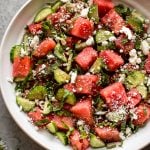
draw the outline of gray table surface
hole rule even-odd
[[[16,124],[11,117],[7,110],[5,106],[2,98],[0,93],[0,138],[2,138],[5,142],[6,140],[6,145],[8,146],[8,150],[44,150],[40,146],[35,143],[24,133],[22,131]],[[28,0],[0,0],[0,43],[2,38],[2,37],[10,21],[19,8]],[[150,8],[150,0],[137,0],[137,1],[142,3],[143,6],[145,4],[146,7]],[[146,150],[150,150],[150,147],[148,147],[144,149]],[[149,130],[148,132],[150,132]]]

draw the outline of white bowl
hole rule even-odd
[[[46,131],[36,131],[33,125],[28,122],[26,114],[20,111],[15,101],[15,95],[14,86],[11,85],[8,81],[9,77],[10,79],[12,78],[11,74],[12,70],[12,64],[11,66],[9,55],[11,47],[15,44],[19,44],[22,38],[24,31],[24,27],[32,21],[33,17],[36,13],[46,2],[50,2],[50,0],[29,0],[18,12],[9,25],[1,43],[0,56],[0,83],[2,95],[6,105],[10,113],[16,122],[25,133],[44,148],[54,150],[54,149],[59,150],[67,150],[71,149],[68,145],[68,147],[64,146],[53,136]],[[118,149],[127,150],[131,149],[133,150],[137,150],[143,147],[149,143],[150,143],[150,121],[145,127],[139,130],[139,132],[127,139],[124,143],[122,148],[116,148]],[[148,11],[144,8],[136,3],[135,1],[126,0],[125,3],[137,9],[142,12],[145,16],[149,17]],[[114,2],[116,3],[120,0],[116,1]],[[121,4],[124,1],[120,1]]]

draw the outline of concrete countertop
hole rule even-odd
[[[8,148],[8,150],[44,150],[40,146],[35,143],[24,133],[22,131],[16,124],[12,119],[6,108],[2,99],[1,94],[0,95],[0,138],[2,138],[4,142],[5,141]],[[14,15],[18,10],[27,0],[0,0],[0,42],[1,42],[2,37],[10,21]],[[140,2],[148,8],[150,8],[150,1],[148,0],[138,0],[136,1]],[[150,147],[148,147],[144,149],[146,150],[150,150]]]

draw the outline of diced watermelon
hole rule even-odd
[[[145,67],[146,72],[149,74],[150,74],[150,54],[149,54],[144,67]]]
[[[55,48],[56,44],[54,40],[50,38],[49,38],[45,40],[41,43],[40,44],[38,48],[33,52],[33,55],[36,57],[40,57],[38,58],[45,56],[51,51]]]
[[[36,111],[29,112],[28,115],[32,120],[34,122],[39,121],[43,119],[42,112],[42,110],[41,109],[37,107],[35,110]]]
[[[87,74],[85,75],[78,75],[76,79],[76,83],[75,84],[77,93],[83,94],[92,95],[95,89],[96,85],[97,81],[98,83],[99,77],[96,75]]]
[[[128,54],[130,50],[134,49],[135,43],[134,45],[134,41],[133,43],[130,39],[130,41],[127,39],[128,40],[125,44],[124,41],[126,38],[126,36],[122,34],[116,39],[118,40],[115,40],[116,47],[119,49],[122,49],[123,51],[123,53]]]
[[[94,122],[92,112],[93,112],[92,109],[92,99],[90,98],[86,98],[88,99],[84,99],[78,102],[72,107],[70,111],[74,114],[74,116],[81,119],[86,121],[88,123],[86,124],[92,125]]]
[[[54,115],[53,119],[51,121],[55,123],[58,129],[63,130],[68,130],[68,129],[73,127],[74,126],[74,122],[72,118],[71,117],[67,117]]]
[[[127,104],[127,97],[124,86],[123,87],[122,83],[118,82],[114,83],[113,84],[108,86],[100,91],[100,95],[104,98],[108,106],[111,110],[114,110],[122,106]]]
[[[121,56],[118,55],[118,54],[111,50],[105,50],[101,52],[99,56],[102,58],[110,71],[114,71],[118,69],[120,66],[124,64],[124,61]]]
[[[125,22],[121,16],[113,9],[111,9],[102,19],[102,23],[107,26],[113,31],[114,31],[115,34],[119,34],[119,33],[122,28],[122,27],[126,25]]]
[[[27,56],[26,56],[22,58],[21,57],[17,57],[14,59],[13,68],[13,77],[23,78],[27,77],[30,72],[31,66],[31,58]]]
[[[73,149],[78,150],[86,150],[89,146],[89,141],[86,139],[80,139],[80,134],[78,130],[74,130],[70,136],[69,139],[71,144],[73,148]]]
[[[59,12],[55,13],[54,13],[48,16],[47,19],[48,20],[50,20],[53,25],[58,24],[56,23],[60,22],[60,18],[64,17],[63,16],[63,13]]]
[[[67,83],[69,84],[65,84],[64,87],[66,89],[71,92],[76,93],[76,88],[74,83]]]
[[[76,63],[84,70],[88,70],[93,63],[96,59],[98,55],[96,51],[91,47],[88,47],[84,49],[83,48],[82,52],[79,53],[75,59]]]
[[[139,92],[134,88],[132,89],[127,93],[128,101],[128,106],[131,108],[135,107],[138,103],[139,104],[142,99],[142,98]]]
[[[133,124],[137,126],[141,126],[145,124],[148,120],[150,117],[150,105],[146,104],[141,104],[137,107],[136,108],[135,113],[134,113],[136,117],[137,115],[137,118],[135,119],[133,119]]]
[[[75,43],[77,43],[78,40],[79,42],[79,38],[73,37],[67,37],[66,40],[66,45],[71,48],[72,48]]]
[[[117,142],[121,140],[119,135],[119,131],[117,129],[109,127],[103,127],[101,128],[97,127],[96,126],[95,131],[100,138],[101,140],[109,142]]]
[[[76,37],[83,38],[81,39],[86,39],[90,36],[92,35],[94,29],[93,22],[87,19],[80,17],[79,17],[74,23],[73,27],[70,32],[71,34],[72,35]]]
[[[111,0],[94,0],[94,3],[98,5],[99,13],[100,17],[102,17],[107,13],[113,8],[114,8],[114,5]]]
[[[38,33],[38,32],[42,30],[42,24],[40,23],[36,23],[38,24],[34,24],[28,25],[28,29],[30,33],[34,35]]]

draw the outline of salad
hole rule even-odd
[[[115,5],[111,0],[61,0],[54,3],[47,3],[36,15],[32,23],[26,26],[22,42],[18,45],[13,46],[10,53],[10,59],[13,65],[12,74],[16,92],[16,102],[22,111],[26,112],[30,119],[29,120],[36,128],[46,130],[55,136],[65,145],[69,144],[75,150],[85,150],[89,147],[96,148],[121,146],[124,140],[133,134],[137,132],[139,128],[143,127],[150,118],[150,35],[148,32],[149,20],[137,11],[122,4]]]

